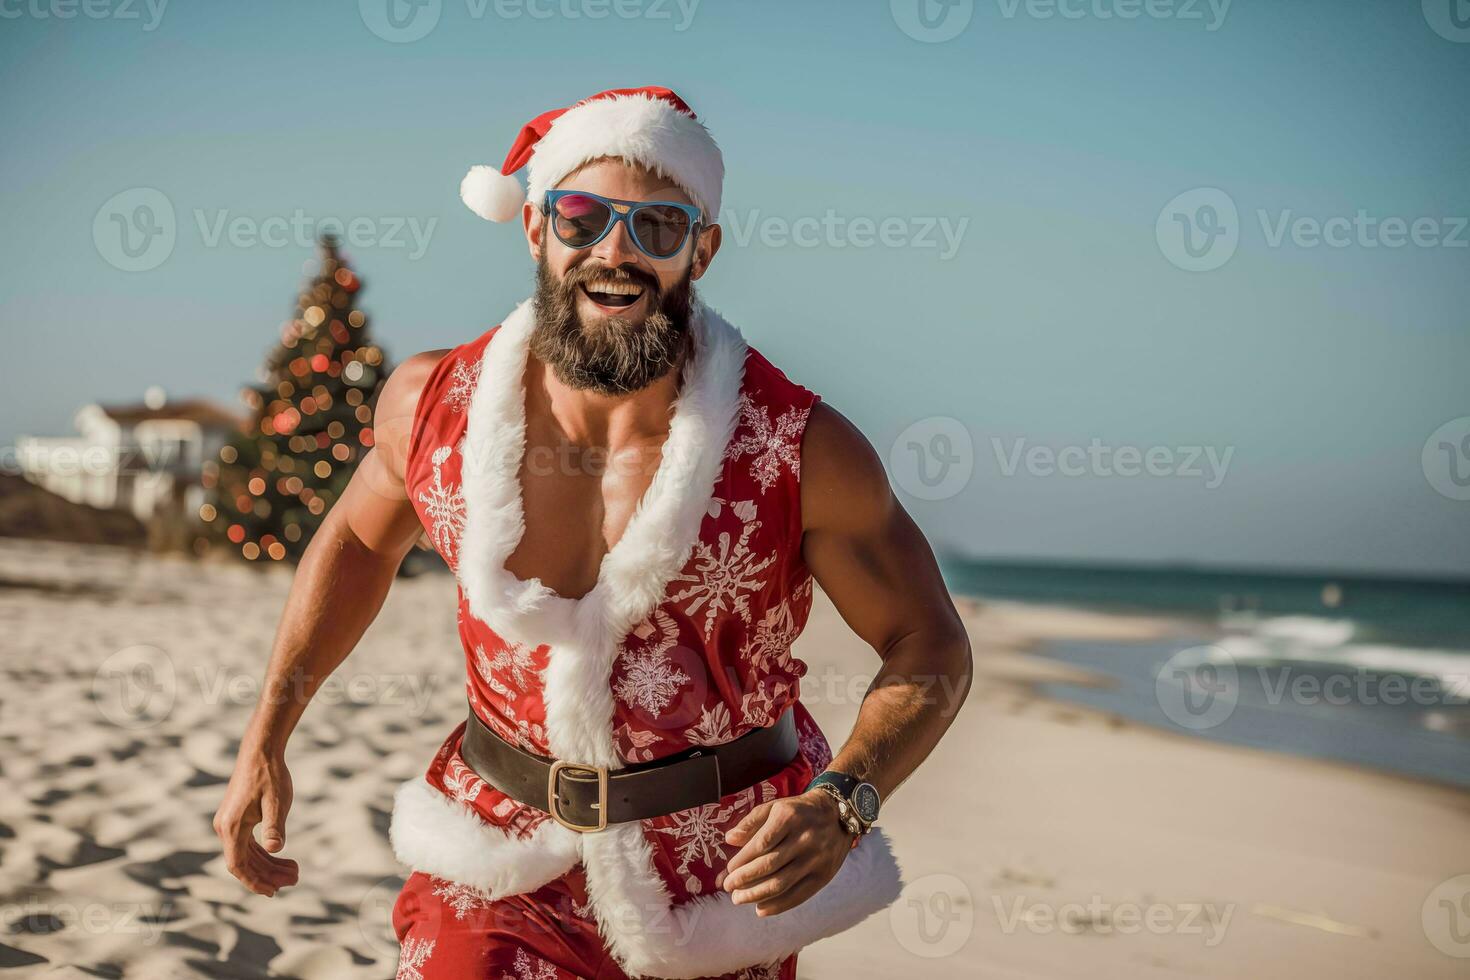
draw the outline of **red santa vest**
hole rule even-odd
[[[410,781],[398,793],[390,832],[396,855],[408,866],[441,879],[466,904],[534,890],[582,862],[587,876],[591,916],[625,973],[669,978],[707,976],[777,960],[890,904],[901,884],[887,840],[876,829],[853,851],[836,878],[806,903],[776,917],[757,918],[753,905],[735,906],[713,882],[734,852],[722,835],[760,802],[798,793],[832,759],[827,740],[799,699],[799,681],[807,666],[790,651],[811,610],[812,578],[801,557],[801,439],[816,395],[785,377],[718,314],[700,302],[691,321],[695,352],[685,365],[658,471],[621,537],[603,560],[595,588],[578,600],[559,596],[536,579],[523,582],[504,568],[525,530],[519,471],[525,452],[525,371],[534,316],[528,299],[499,326],[444,356],[422,391],[411,431],[405,485],[426,529],[459,582],[459,621],[471,708],[497,734],[543,756],[613,768],[730,740],[794,711],[802,750],[777,776],[706,806],[581,835],[500,793],[469,770],[459,753],[462,725],[445,741],[423,780]]]

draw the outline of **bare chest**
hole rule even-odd
[[[518,545],[506,561],[506,570],[521,580],[536,578],[558,595],[571,599],[581,598],[596,586],[603,558],[619,542],[657,472],[662,458],[663,436],[609,450],[576,446],[563,439],[552,424],[532,418],[527,421],[526,451],[519,470],[525,527]]]

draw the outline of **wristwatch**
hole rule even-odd
[[[807,790],[818,789],[834,797],[838,805],[840,821],[848,832],[860,836],[869,832],[879,814],[881,803],[880,795],[874,786],[853,776],[832,770],[827,770],[815,777],[807,786]]]

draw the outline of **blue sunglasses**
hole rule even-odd
[[[541,213],[551,217],[550,224],[558,240],[569,247],[579,249],[591,247],[605,238],[619,221],[624,223],[631,239],[642,252],[655,259],[666,259],[678,254],[693,231],[701,224],[701,211],[693,206],[671,202],[644,202],[609,199],[583,191],[553,190],[547,192]]]

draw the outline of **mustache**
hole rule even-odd
[[[583,262],[567,271],[562,278],[564,288],[570,290],[599,279],[642,286],[655,298],[661,293],[658,281],[655,277],[643,270],[627,266],[609,267],[599,263]]]

